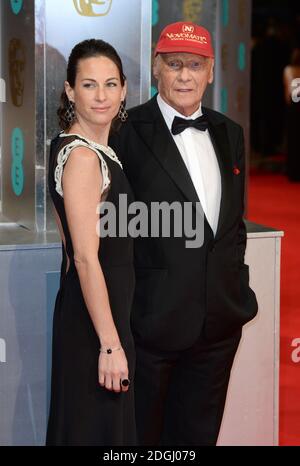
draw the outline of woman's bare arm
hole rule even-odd
[[[113,348],[121,346],[117,330],[114,323],[111,311],[107,289],[104,277],[98,257],[98,252],[100,241],[96,228],[99,217],[97,209],[101,196],[102,176],[98,156],[90,149],[83,146],[73,149],[65,166],[62,179],[64,196],[64,204],[74,251],[74,259],[86,305],[100,341],[101,348]],[[115,391],[120,391],[120,377],[127,378],[127,363],[123,350],[108,355],[101,352],[102,370],[100,367],[99,379],[100,383],[105,384],[106,388],[111,389],[112,384]],[[103,378],[103,369],[105,373]]]

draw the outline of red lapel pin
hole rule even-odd
[[[239,175],[240,173],[240,172],[239,168],[235,166],[233,170],[234,175]]]

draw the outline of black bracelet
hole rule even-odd
[[[114,351],[117,351],[121,349],[121,347],[113,348],[102,349],[101,346],[99,351],[103,353],[110,354]]]

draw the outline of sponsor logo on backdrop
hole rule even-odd
[[[245,43],[241,42],[239,45],[238,50],[238,67],[240,71],[244,71],[246,68],[246,62],[247,58],[246,53],[246,47]]]
[[[222,0],[222,23],[224,28],[226,28],[228,26],[229,22],[229,18],[230,14],[229,9],[229,0]]]
[[[158,91],[157,86],[156,88],[153,84],[151,87],[151,97],[154,97],[155,94],[159,92]]]
[[[201,13],[202,13],[204,0],[183,0],[183,20],[185,21],[189,21],[194,22],[198,24]]]
[[[22,194],[24,186],[24,171],[23,167],[24,151],[24,139],[22,130],[19,128],[15,128],[12,133],[11,140],[11,154],[12,158],[11,173],[11,177],[12,187],[14,192],[16,196],[20,196]]]
[[[152,25],[153,27],[157,25],[159,21],[159,7],[160,9],[159,1],[157,0],[152,0]]]
[[[17,107],[21,107],[23,103],[24,86],[25,76],[25,68],[26,64],[25,53],[25,48],[23,44],[20,39],[15,38],[10,41],[9,46],[9,72],[10,86],[11,96],[13,104]]]
[[[229,98],[228,90],[225,86],[221,91],[221,112],[226,114],[228,112]]]
[[[108,14],[111,8],[112,4],[112,0],[73,0],[74,5],[78,13],[83,16],[91,17],[95,17],[104,16]]]
[[[299,363],[300,361],[300,338],[296,338],[292,341],[291,346],[291,347],[296,348],[292,351],[291,355],[291,358],[292,362],[297,363]]]
[[[4,339],[0,338],[0,363],[5,363],[6,361],[6,343]]]
[[[23,4],[23,0],[10,0],[12,10],[14,14],[18,15],[20,12],[22,8]]]

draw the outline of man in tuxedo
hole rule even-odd
[[[136,412],[139,441],[143,445],[216,445],[221,422],[232,364],[241,338],[242,326],[257,314],[257,304],[254,292],[249,287],[249,269],[244,263],[246,232],[243,220],[245,168],[243,129],[224,115],[202,106],[202,99],[207,85],[213,82],[214,53],[209,32],[196,24],[180,22],[166,26],[156,46],[153,71],[158,83],[159,93],[148,102],[130,110],[128,119],[120,131],[118,150],[137,201],[142,201],[150,208],[153,202],[179,203],[183,208],[187,202],[194,204],[193,221],[199,213],[196,207],[200,203],[204,213],[204,240],[201,247],[187,247],[186,236],[178,237],[174,234],[167,238],[161,235],[136,238],[135,246],[136,289],[132,313],[132,326],[136,343],[137,360],[135,380]]]

